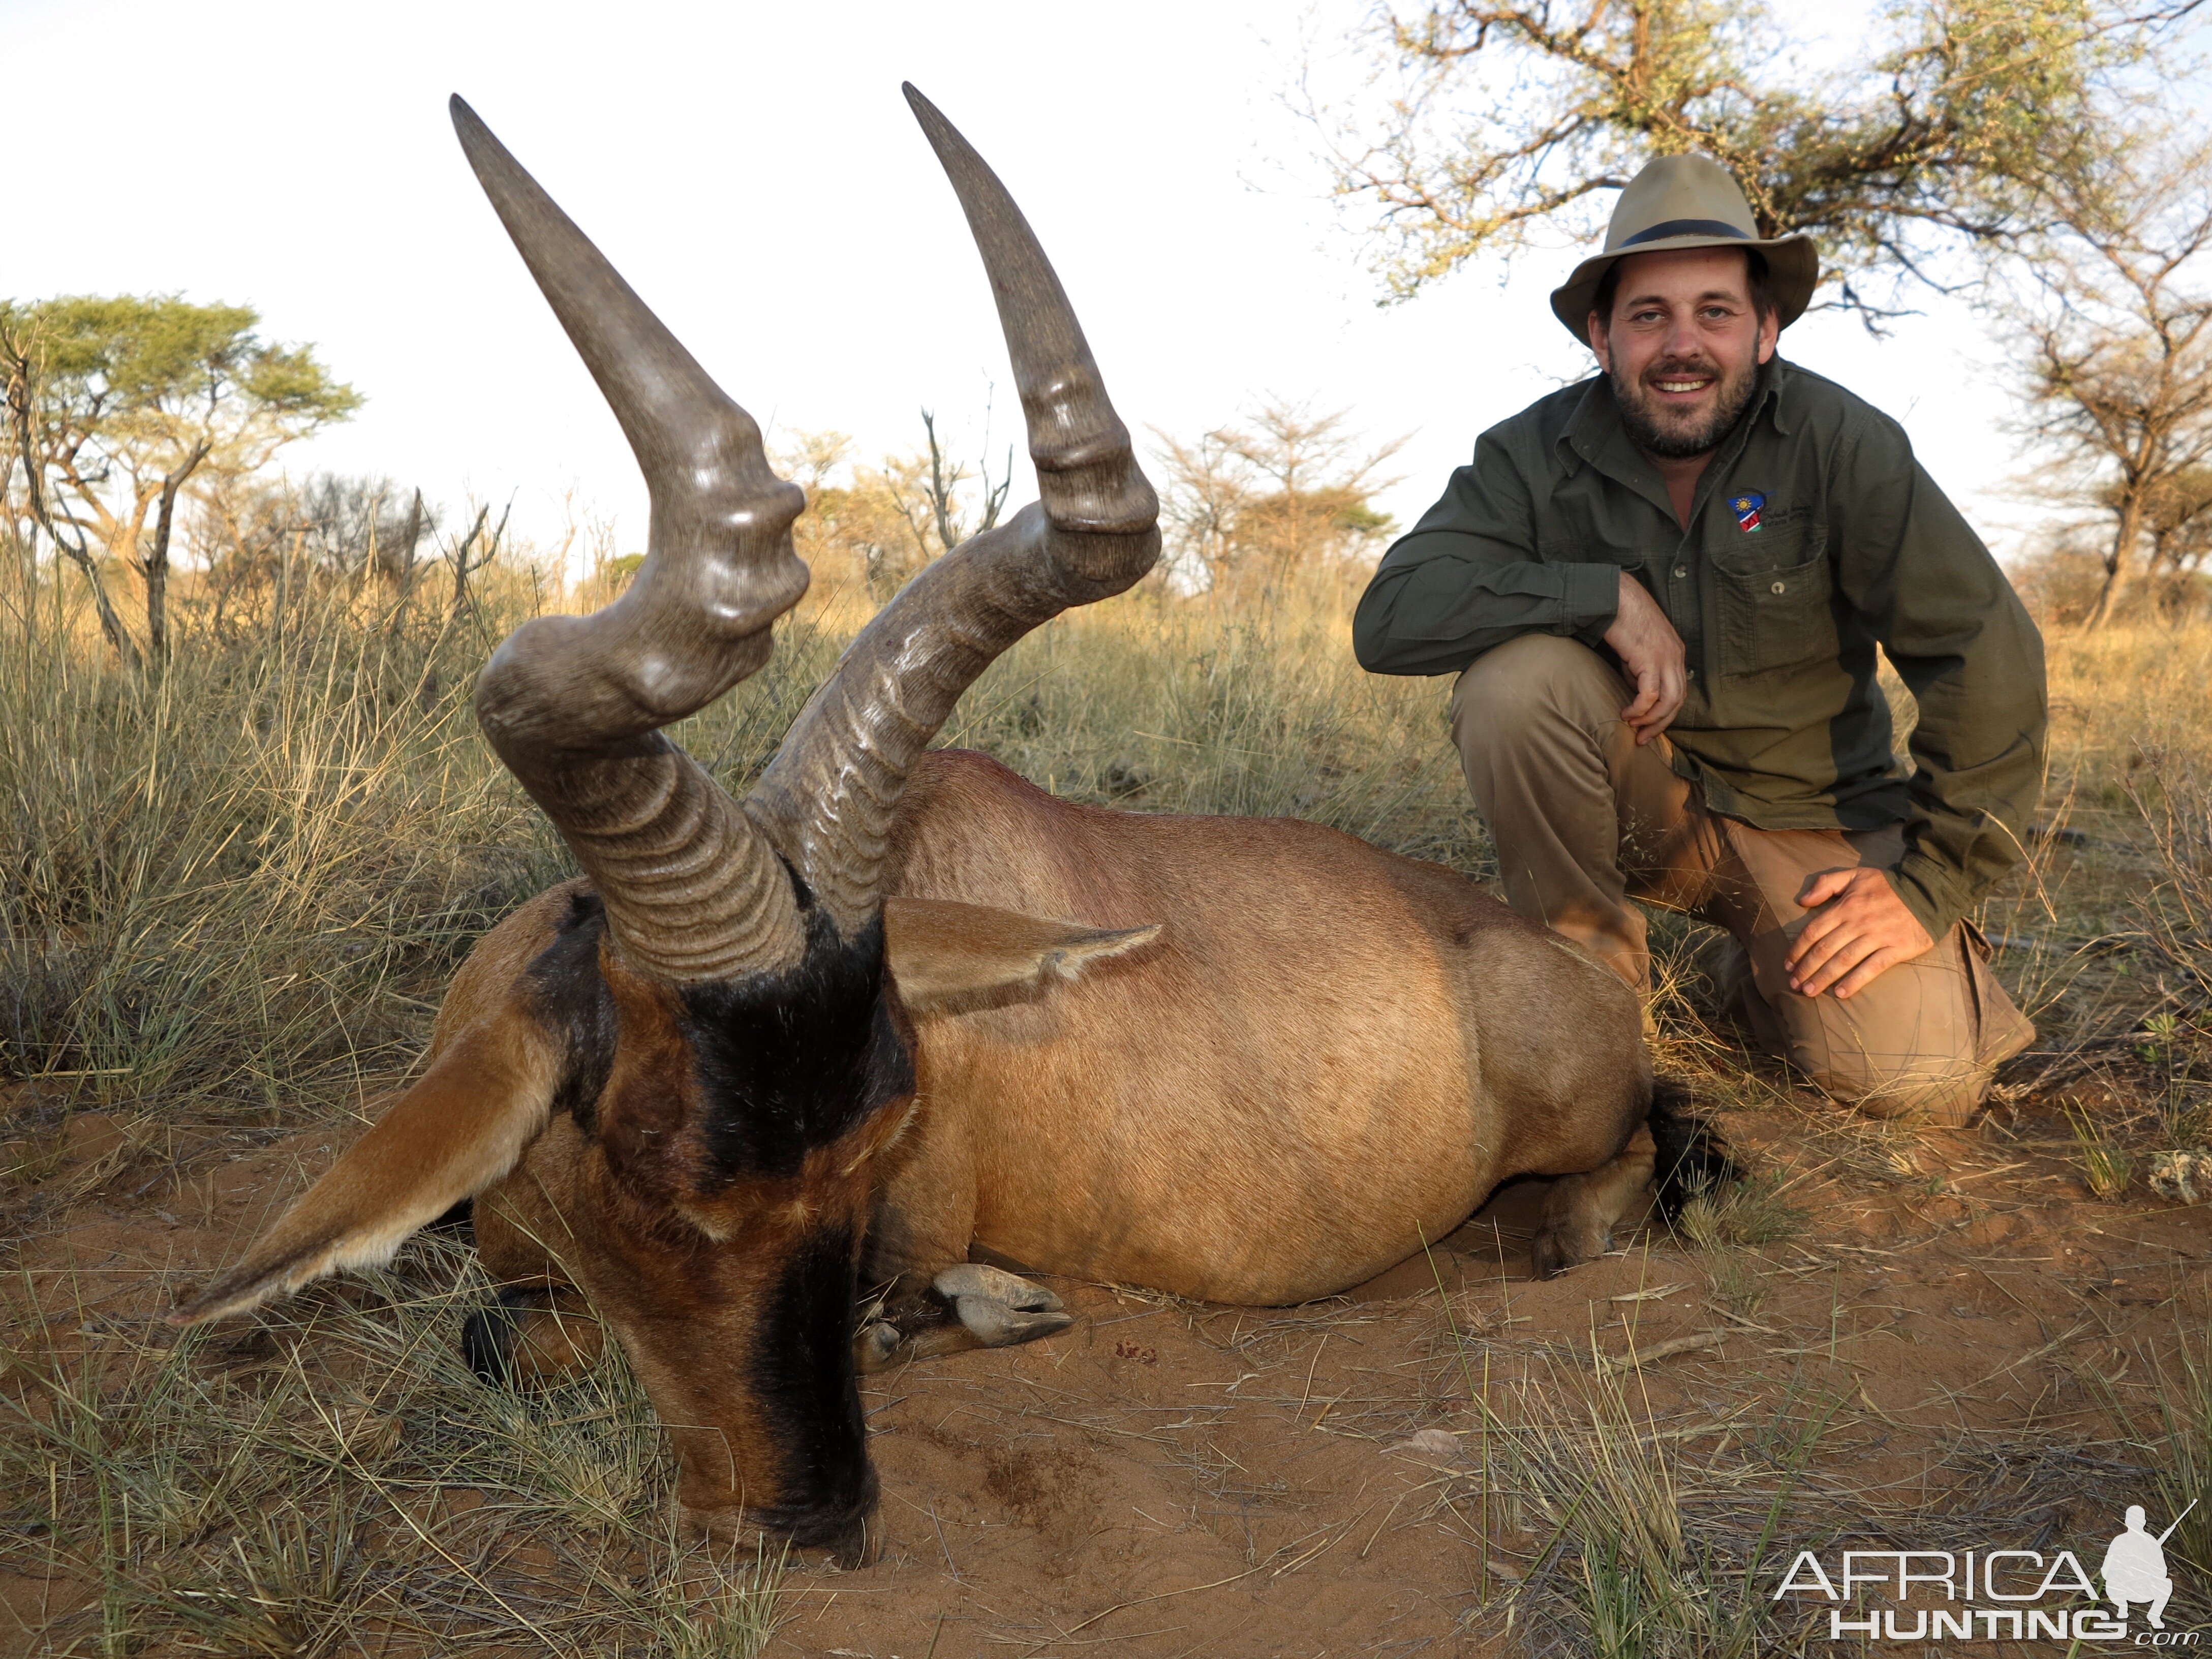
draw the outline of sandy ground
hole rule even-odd
[[[938,1659],[1106,1651],[1127,1655],[1416,1655],[1558,1650],[1559,1550],[1530,1514],[1484,1486],[1492,1450],[1477,1399],[1510,1413],[1517,1382],[1571,1397],[1578,1381],[1612,1370],[1713,1537],[1748,1540],[1788,1460],[1778,1454],[1817,1412],[1821,1425],[1784,1522],[1752,1573],[1762,1597],[1797,1546],[1853,1536],[1923,1545],[1936,1516],[1998,1541],[2100,1551],[2135,1494],[2111,1425],[2113,1400],[2149,1401],[2182,1337],[2202,1338],[2212,1215],[2132,1190],[2115,1203],[2093,1200],[2056,1115],[2022,1104],[1966,1131],[1904,1136],[1784,1107],[1726,1120],[1744,1164],[1784,1178],[1805,1220],[1795,1237],[1756,1248],[1698,1252],[1650,1229],[1614,1255],[1547,1284],[1525,1277],[1533,1184],[1509,1188],[1457,1234],[1352,1296],[1288,1310],[1194,1306],[1115,1287],[1054,1282],[1079,1320],[1060,1337],[1018,1349],[949,1356],[865,1380],[882,1492],[883,1558],[858,1571],[795,1563],[768,1653]],[[302,1135],[251,1152],[163,1140],[140,1121],[79,1115],[52,1152],[45,1218],[15,1253],[18,1358],[38,1317],[61,1364],[104,1328],[148,1331],[178,1286],[231,1256],[343,1135]],[[439,1546],[530,1607],[558,1608],[574,1582],[548,1552],[494,1548],[488,1520],[459,1492],[421,1511]],[[94,1593],[82,1580],[24,1559],[0,1564],[0,1652],[61,1652],[40,1631]],[[1778,1613],[1773,1650],[1794,1645]]]

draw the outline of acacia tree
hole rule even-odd
[[[2212,145],[2188,150],[2148,142],[2106,156],[2055,194],[2061,223],[2041,244],[2001,313],[2026,347],[2026,427],[2034,445],[2059,463],[2055,495],[2096,504],[2110,520],[2100,592],[2085,620],[2093,630],[2110,622],[2142,571],[2184,568],[2202,556],[2212,523]]]
[[[135,660],[137,647],[106,596],[89,543],[96,538],[106,558],[131,565],[143,580],[147,649],[157,660],[168,653],[167,592],[180,493],[197,476],[232,481],[263,468],[281,447],[353,412],[362,398],[335,380],[305,346],[283,347],[258,337],[258,315],[246,307],[193,304],[176,296],[70,296],[27,304],[0,301],[0,370],[7,374],[18,460],[27,476],[41,528],[92,585],[103,629],[120,655]]]
[[[1418,9],[1379,5],[1367,40],[1380,77],[1398,82],[1377,117],[1311,111],[1328,135],[1339,198],[1368,214],[1382,236],[1377,269],[1400,298],[1483,253],[1511,252],[1542,228],[1585,239],[1601,224],[1614,192],[1654,155],[1701,150],[1727,166],[1743,185],[1761,235],[1813,233],[1840,301],[1873,319],[1881,312],[1854,279],[1926,274],[1929,257],[1945,246],[2013,247],[2050,223],[2045,181],[2081,170],[2127,122],[2126,75],[2157,50],[2169,25],[2202,0],[2136,10],[2108,0],[1898,0],[1855,59],[1818,71],[1792,66],[1788,32],[1768,5],[1713,0],[1456,0]]]
[[[1343,410],[1316,415],[1309,404],[1276,398],[1267,400],[1240,425],[1215,428],[1191,443],[1157,432],[1168,478],[1162,505],[1171,555],[1188,580],[1227,598],[1254,599],[1298,571],[1326,568],[1331,561],[1350,562],[1391,529],[1393,520],[1370,506],[1369,496],[1395,481],[1376,476],[1380,468],[1407,441],[1401,437],[1365,452]]]

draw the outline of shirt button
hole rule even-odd
[[[1771,591],[1773,594],[1781,595],[1785,592],[1785,584],[1781,581],[1776,581],[1771,585]]]
[[[1698,670],[1692,666],[1686,669],[1686,678],[1692,682],[1698,678]]]
[[[1673,570],[1672,574],[1674,579],[1679,580],[1686,579],[1689,574],[1686,566],[1678,565]]]

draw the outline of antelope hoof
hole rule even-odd
[[[936,1274],[932,1285],[939,1295],[950,1301],[961,1324],[982,1346],[995,1347],[1015,1345],[1055,1334],[1074,1322],[1058,1297],[1048,1289],[996,1267],[979,1263],[959,1263]]]
[[[939,1294],[956,1303],[970,1297],[998,1303],[1013,1310],[1059,1312],[1064,1305],[1060,1299],[1048,1289],[994,1267],[981,1263],[964,1262],[947,1267],[934,1276],[933,1285]]]
[[[864,1374],[888,1368],[898,1356],[903,1338],[897,1327],[888,1322],[878,1320],[863,1326],[856,1335],[854,1347],[855,1368]]]
[[[1612,1248],[1610,1227],[1567,1224],[1544,1227],[1534,1236],[1532,1249],[1534,1278],[1546,1280],[1604,1255]]]
[[[994,1299],[974,1295],[954,1297],[953,1306],[962,1325],[986,1348],[1010,1346],[1054,1334],[1073,1323],[1073,1316],[1061,1310],[1031,1311],[1013,1308]]]

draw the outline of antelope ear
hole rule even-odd
[[[244,1311],[342,1268],[382,1266],[410,1234],[510,1172],[547,1121],[556,1081],[556,1061],[544,1036],[518,1012],[506,1009],[461,1033],[442,1050],[426,1073],[253,1244],[244,1260],[171,1312],[167,1322],[183,1327]]]
[[[1097,960],[1127,952],[1157,938],[1162,924],[1123,930],[1109,930],[954,901],[894,896],[884,903],[886,959],[902,1001],[912,1012],[928,1012],[995,991],[1042,985],[1054,979],[1074,979]]]

